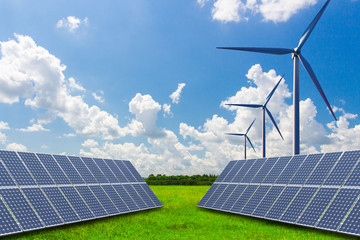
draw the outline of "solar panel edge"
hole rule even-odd
[[[5,201],[1,195],[0,193],[0,200],[4,205],[6,209],[9,213],[11,217],[10,219],[13,219],[16,224],[17,228],[18,226],[19,231],[15,231],[9,232],[2,234],[0,234],[0,236],[5,236],[14,234],[18,233],[23,232],[23,230],[20,224],[13,213],[12,212],[8,205],[7,205]]]

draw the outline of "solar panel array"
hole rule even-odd
[[[198,204],[199,207],[279,221],[360,236],[360,151],[346,151],[333,153],[302,155],[274,158],[243,160],[230,162]]]
[[[79,157],[21,152],[7,151],[0,150],[0,236],[87,220],[149,209],[163,206],[161,203],[130,162],[117,160]]]

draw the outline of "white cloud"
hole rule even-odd
[[[66,66],[61,64],[60,60],[43,48],[37,45],[31,37],[19,35],[15,35],[16,40],[11,40],[4,42],[0,42],[1,49],[0,70],[0,83],[2,87],[0,90],[0,102],[11,104],[17,102],[21,99],[25,99],[25,105],[37,109],[43,109],[48,111],[40,116],[38,124],[45,124],[55,120],[58,117],[62,118],[76,133],[91,136],[97,136],[106,139],[112,139],[119,138],[128,134],[128,128],[121,128],[118,124],[118,120],[112,115],[96,106],[90,106],[85,102],[81,96],[72,96],[66,83],[64,73]]]
[[[96,140],[90,139],[88,139],[81,144],[84,148],[85,147],[90,148],[95,147],[99,145],[98,142],[94,141]]]
[[[79,25],[87,25],[88,23],[88,18],[86,17],[82,20],[76,17],[72,16],[67,16],[69,17],[63,18],[57,22],[56,27],[59,28],[63,28],[69,31],[69,32],[73,32],[81,26]]]
[[[0,130],[9,130],[10,128],[7,122],[0,121]]]
[[[1,132],[0,133],[0,143],[5,144],[7,140],[7,138],[5,134]]]
[[[34,124],[30,126],[29,126],[26,128],[17,129],[18,131],[27,132],[32,132],[45,131],[49,131],[49,129],[45,129],[41,124]]]
[[[179,83],[178,86],[177,90],[174,92],[169,96],[173,103],[177,104],[179,103],[182,90],[186,85],[185,83]]]
[[[87,91],[84,89],[86,88],[84,88],[80,85],[77,83],[76,83],[75,79],[71,77],[70,79],[69,77],[69,88],[72,90],[83,92]]]
[[[93,98],[100,103],[104,103],[105,99],[104,101],[103,95],[104,95],[103,91],[98,91],[98,93],[92,93]]]
[[[66,133],[68,134],[63,134],[64,137],[74,137],[77,135],[73,133]]]
[[[164,118],[166,116],[173,116],[172,112],[171,111],[171,105],[169,104],[163,104],[162,109],[163,107],[164,115],[163,113]]]
[[[244,20],[248,20],[249,16],[254,16],[260,13],[262,16],[264,21],[282,22],[286,21],[301,10],[309,7],[314,5],[319,1],[315,0],[248,0],[215,0],[212,10],[212,18],[219,21],[224,22],[238,22]],[[203,0],[197,0],[197,2],[202,8],[208,1]]]
[[[23,152],[27,151],[27,150],[26,146],[25,146],[21,144],[15,143],[10,143],[12,144],[8,144],[6,147],[6,150],[11,151],[18,151]]]
[[[44,149],[48,149],[48,146],[46,145],[43,145],[39,148],[46,150]]]

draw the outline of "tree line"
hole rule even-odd
[[[201,175],[194,175],[190,176],[184,175],[168,176],[159,174],[155,175],[154,174],[150,174],[147,178],[144,178],[144,179],[148,185],[212,185],[218,176],[218,175],[209,174],[208,176],[207,174]]]

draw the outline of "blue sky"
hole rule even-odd
[[[0,144],[3,149],[92,156],[131,160],[144,176],[153,173],[178,174],[219,173],[229,160],[243,158],[243,138],[227,137],[225,132],[244,132],[253,119],[258,118],[249,134],[257,152],[248,149],[249,157],[261,158],[261,116],[258,110],[225,107],[224,103],[262,103],[281,75],[285,73],[285,81],[280,85],[269,106],[284,136],[283,142],[271,124],[267,123],[268,156],[289,155],[292,151],[292,56],[276,56],[220,50],[216,50],[216,46],[229,46],[296,47],[303,32],[325,2],[321,0],[271,1],[245,0],[131,1],[90,2],[86,1],[46,1],[0,0],[0,19],[3,25],[0,29],[1,54],[0,65],[0,110]],[[301,153],[308,153],[358,149],[360,141],[359,101],[360,76],[358,67],[360,35],[360,2],[352,0],[332,0],[304,47],[302,52],[312,66],[339,120],[336,124],[304,68],[300,66],[301,125]]]

